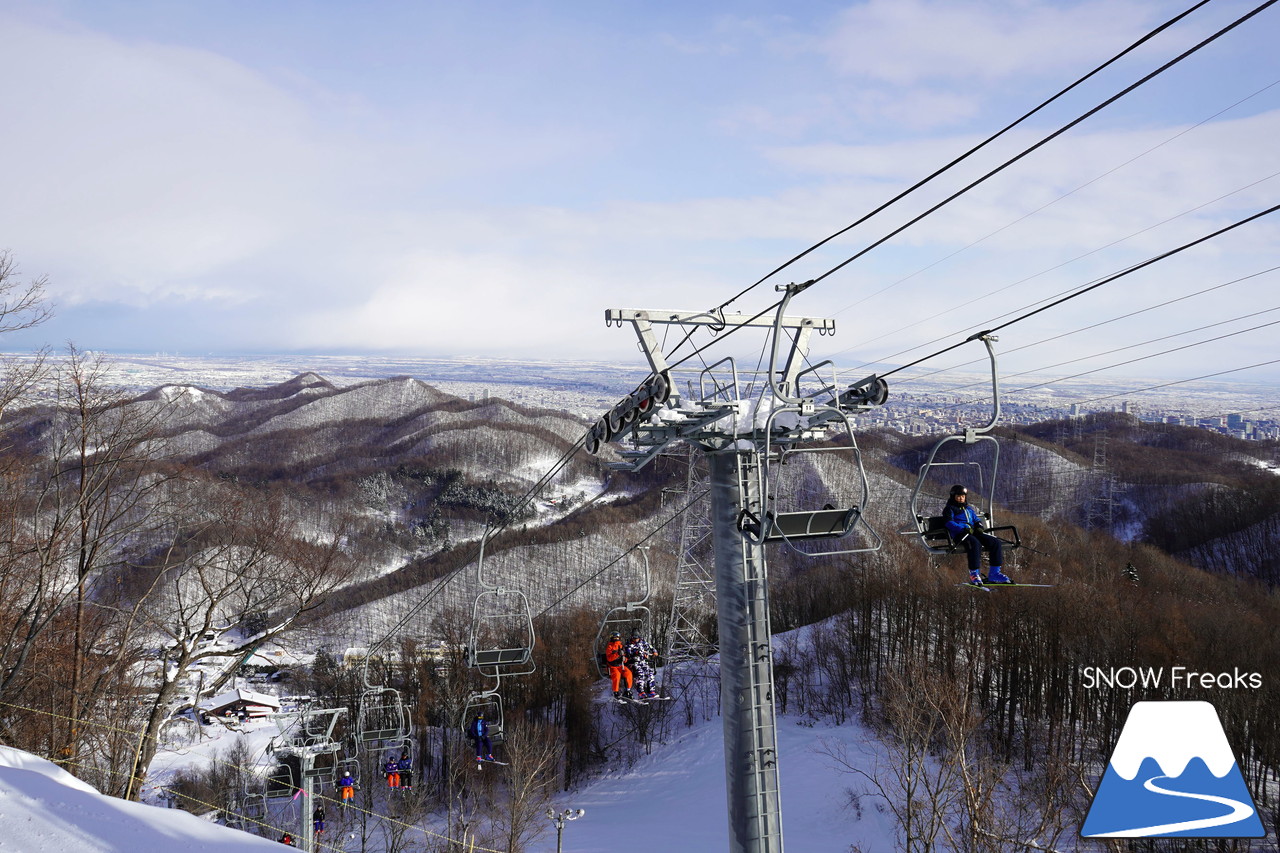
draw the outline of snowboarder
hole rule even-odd
[[[397,766],[400,782],[400,787],[404,789],[412,789],[412,761],[409,755],[408,751],[402,751]]]
[[[295,846],[293,838],[288,832],[285,832],[279,840],[279,842],[287,846]]]
[[[986,582],[1002,584],[1012,583],[1011,579],[1002,572],[1003,552],[1003,542],[997,537],[985,532],[983,518],[967,503],[968,489],[963,485],[958,484],[951,487],[949,500],[941,512],[950,540],[966,551],[970,573],[970,583],[979,586],[984,583],[981,571],[981,559],[983,550],[987,550],[990,567]]]
[[[325,831],[325,812],[323,806],[318,804],[314,810],[312,816],[315,833],[318,837]]]
[[[637,633],[633,633],[629,639],[624,651],[625,656],[630,668],[634,674],[634,682],[639,698],[644,699],[656,698],[658,694],[654,688],[655,674],[651,661],[657,657],[657,653],[650,644]]]
[[[389,788],[396,789],[400,787],[400,780],[398,762],[394,755],[388,757],[384,767],[384,773],[386,776]]]
[[[633,684],[633,676],[631,671],[627,666],[626,652],[620,633],[615,631],[611,633],[604,652],[604,659],[609,675],[615,699],[630,698]],[[625,688],[620,687],[625,681]]]
[[[467,737],[472,740],[475,750],[477,761],[494,760],[491,741],[489,735],[489,725],[482,713],[477,713],[467,729]]]

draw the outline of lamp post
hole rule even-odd
[[[556,827],[557,833],[557,844],[556,849],[557,853],[562,853],[562,839],[565,822],[575,820],[581,817],[585,814],[585,810],[581,809],[566,809],[561,812],[557,813],[554,809],[548,808],[545,815],[552,820]]]

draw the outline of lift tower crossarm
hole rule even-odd
[[[815,330],[822,334],[832,334],[835,330],[835,319],[791,316],[780,317],[764,315],[726,314],[720,311],[703,312],[637,309],[607,309],[605,315],[606,326],[632,323],[654,375],[665,373],[669,367],[653,329],[653,324],[707,326],[719,329],[746,326],[796,330],[797,338],[785,371],[784,383],[793,381],[799,362],[795,357],[798,349],[802,359],[810,335]]]
[[[713,312],[670,311],[639,309],[606,309],[606,323],[610,325],[641,321],[652,324],[671,324],[686,325],[774,327],[776,318],[768,313],[759,316]],[[835,320],[831,318],[818,318],[787,316],[780,319],[783,328],[810,328],[829,334],[835,331]]]

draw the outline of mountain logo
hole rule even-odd
[[[1214,706],[1206,701],[1140,701],[1132,707],[1080,833],[1085,838],[1129,837],[1264,838],[1265,832]]]

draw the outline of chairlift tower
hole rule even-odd
[[[308,709],[301,711],[295,717],[279,719],[281,735],[272,741],[269,751],[275,757],[294,757],[298,759],[300,776],[296,783],[302,800],[300,812],[300,849],[312,853],[316,853],[317,847],[311,811],[314,801],[316,779],[326,780],[332,786],[341,744],[333,736],[339,719],[347,712],[345,708],[332,709]]]
[[[787,285],[775,317],[696,312],[609,309],[605,323],[633,326],[652,371],[647,381],[600,419],[588,436],[586,447],[594,453],[605,442],[627,442],[614,469],[637,471],[673,443],[688,442],[707,456],[720,660],[721,697],[730,853],[781,853],[783,846],[765,543],[846,535],[860,516],[860,508],[837,510],[827,507],[811,512],[775,512],[764,470],[795,444],[824,437],[828,424],[885,402],[888,390],[882,378],[872,376],[841,392],[829,361],[805,368],[810,336],[835,332],[834,320],[785,315],[788,301],[808,285]],[[685,398],[676,392],[654,325],[735,329],[754,327],[772,331],[773,347],[767,380],[756,395],[745,393],[732,357],[703,368]],[[783,410],[794,412],[794,417],[776,417]],[[829,367],[830,383],[820,376]]]

